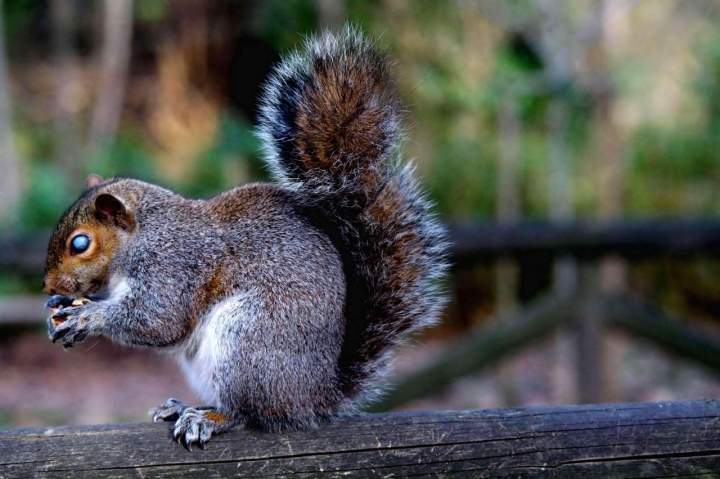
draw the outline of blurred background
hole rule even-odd
[[[268,179],[253,132],[260,86],[275,61],[321,27],[337,28],[350,19],[386,45],[394,61],[397,90],[407,106],[409,138],[404,147],[443,219],[452,229],[454,266],[446,287],[452,299],[440,324],[403,348],[390,381],[397,387],[372,409],[453,409],[598,402],[621,402],[720,397],[720,13],[720,0],[579,0],[0,0],[0,427],[145,421],[147,409],[172,397],[197,402],[172,359],[158,352],[117,347],[93,337],[67,352],[47,340],[40,285],[48,234],[62,213],[80,193],[87,174],[134,176],[194,197],[208,197],[238,184]]]

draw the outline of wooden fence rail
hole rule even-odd
[[[663,218],[652,220],[634,220],[607,222],[600,222],[596,220],[559,223],[544,221],[527,221],[511,224],[500,224],[488,222],[457,223],[450,226],[453,259],[457,262],[491,261],[500,256],[520,256],[539,253],[560,254],[570,254],[580,257],[597,257],[609,253],[630,257],[645,257],[660,254],[702,254],[720,255],[720,220],[714,218],[676,219]],[[28,235],[0,235],[0,269],[26,274],[41,274],[50,234],[49,230]]]
[[[313,430],[277,434],[238,430],[214,438],[204,450],[187,451],[169,438],[170,424],[137,424],[0,430],[0,479],[33,477],[50,478],[243,477],[361,477],[366,478],[424,476],[503,478],[621,478],[720,477],[720,400],[627,404],[522,408],[489,410],[353,415]]]
[[[463,263],[493,260],[500,256],[510,256],[519,257],[538,254],[569,255],[579,258],[597,258],[610,253],[633,259],[664,255],[684,256],[702,254],[716,256],[720,255],[720,220],[708,218],[691,219],[669,219],[602,221],[576,221],[565,223],[542,221],[527,221],[510,224],[499,224],[488,222],[457,223],[451,226],[452,252],[455,261]]]

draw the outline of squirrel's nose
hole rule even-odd
[[[42,282],[42,289],[45,293],[49,295],[53,295],[57,294],[56,288],[49,285],[48,284],[47,278],[44,278]]]
[[[51,276],[45,280],[47,280],[45,290],[45,292],[52,295],[56,294],[60,294],[65,296],[69,296],[78,291],[80,284],[78,280],[66,274],[61,274],[57,276]]]

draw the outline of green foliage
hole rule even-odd
[[[698,52],[700,69],[692,86],[702,100],[701,104],[705,111],[705,124],[688,126],[682,124],[669,126],[646,125],[638,129],[631,141],[626,187],[627,191],[627,208],[629,212],[646,214],[653,213],[718,213],[720,209],[720,109],[720,34],[707,39]]]
[[[709,135],[703,131],[675,130],[653,127],[645,127],[637,133],[631,146],[626,184],[627,196],[627,208],[629,212],[646,214],[657,213],[717,213],[720,209],[720,190],[717,185],[720,180],[720,138]]]
[[[459,217],[486,216],[492,216],[495,200],[495,163],[491,161],[481,141],[466,140],[449,141],[440,145],[435,152],[431,169],[426,179],[431,191],[431,196],[442,215]]]
[[[635,136],[630,164],[633,173],[649,177],[662,178],[680,182],[685,181],[712,179],[720,182],[720,138],[709,135],[704,131],[674,129],[670,130],[653,127],[644,127]]]
[[[720,35],[715,35],[713,38],[707,39],[703,47],[700,51],[700,56],[702,57],[701,70],[696,81],[695,87],[703,100],[703,105],[707,108],[708,114],[708,126],[712,133],[716,134],[720,133]]]
[[[0,275],[0,297],[7,296],[11,296],[24,293],[27,289],[28,284],[20,278],[15,276],[5,275]]]
[[[169,8],[169,4],[168,0],[134,0],[135,12],[135,17],[142,22],[156,22],[163,19],[167,15]]]
[[[116,177],[130,177],[152,182],[158,181],[152,156],[144,144],[140,140],[126,134],[117,137],[114,142],[92,156],[84,165],[85,175],[81,178],[73,181],[73,187],[81,187],[84,183],[85,177],[92,172],[105,178]]]
[[[257,9],[256,25],[261,29],[264,38],[268,40],[278,52],[283,52],[299,44],[303,34],[309,34],[317,30],[317,14],[314,2],[307,0],[267,0],[258,4]]]
[[[2,14],[5,28],[10,34],[23,27],[34,10],[41,6],[44,2],[40,0],[2,0],[2,10],[0,14]]]
[[[29,183],[26,194],[21,203],[20,224],[27,229],[36,229],[47,228],[55,225],[62,214],[70,205],[74,199],[68,187],[64,171],[56,165],[46,163],[34,162],[29,165],[30,174],[28,176]]]
[[[345,6],[347,13],[347,18],[353,22],[366,28],[368,28],[372,25],[374,17],[376,17],[378,8],[381,4],[380,0],[345,0]]]
[[[528,217],[540,218],[546,217],[549,209],[549,195],[547,189],[548,178],[550,168],[547,160],[548,154],[548,143],[544,132],[540,130],[533,130],[524,132],[520,160],[521,203],[523,214]]]
[[[547,102],[547,96],[535,89],[533,85],[538,83],[542,70],[542,61],[521,36],[516,36],[508,41],[498,52],[495,62],[493,75],[484,86],[486,100],[484,107],[495,113],[499,111],[504,101],[508,101],[510,94],[517,105],[523,124],[539,125],[544,121]]]
[[[381,38],[395,57],[410,66],[398,80],[404,100],[411,104],[410,122],[421,125],[415,148],[422,151],[421,166],[433,196],[445,216],[493,216],[494,207],[500,112],[510,97],[516,100],[521,122],[520,175],[523,215],[546,216],[548,208],[548,143],[547,114],[552,95],[565,95],[572,107],[568,136],[577,211],[593,214],[597,198],[592,150],[592,104],[579,89],[550,92],[536,88],[542,78],[544,65],[536,44],[528,37],[518,32],[497,40],[489,75],[475,83],[468,81],[463,46],[465,40],[460,8],[448,8],[447,1],[425,0],[389,6],[382,1],[347,0],[344,4],[348,19]],[[625,204],[629,213],[690,212],[717,212],[720,206],[720,128],[720,35],[707,35],[697,52],[699,69],[692,85],[700,98],[706,124],[702,127],[643,125],[629,138]],[[30,125],[18,119],[19,153],[29,159],[27,193],[22,205],[21,223],[30,227],[50,227],[78,193],[84,178],[67,178],[53,161],[55,142],[47,125]],[[213,145],[205,151],[188,183],[172,186],[191,196],[208,196],[239,183],[267,178],[259,153],[259,144],[247,122],[226,115]],[[258,3],[252,24],[279,52],[299,44],[302,35],[317,30],[317,3],[310,0],[271,1]],[[130,176],[156,182],[162,177],[154,169],[150,143],[126,127],[114,143],[87,160],[84,173],[94,172],[104,176]],[[387,8],[399,10],[403,21],[443,39],[436,49],[426,47],[407,56],[399,48],[399,33],[387,29]],[[613,66],[620,90],[636,88],[646,85],[652,73],[640,62]],[[3,14],[8,26],[23,24],[36,9],[46,7],[38,0],[3,0]],[[138,0],[135,4],[136,18],[142,22],[156,22],[166,17],[173,4],[166,0]],[[518,1],[503,2],[517,22],[536,14],[528,2]]]
[[[262,168],[262,162],[260,158],[260,142],[253,132],[250,124],[245,120],[239,117],[234,117],[226,114],[223,119],[216,139],[212,147],[204,153],[192,177],[192,182],[178,186],[179,191],[193,197],[207,197],[247,182],[266,179],[266,173]]]
[[[125,176],[151,181],[157,181],[151,156],[141,144],[122,135],[112,144],[89,159],[84,166],[85,170],[81,178],[67,178],[67,172],[58,165],[47,160],[47,156],[34,159],[28,165],[29,172],[26,193],[21,203],[20,222],[27,229],[40,229],[54,226],[62,214],[82,192],[86,174],[95,173],[104,177]],[[32,153],[47,151],[49,147],[41,142]]]

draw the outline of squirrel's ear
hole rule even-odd
[[[134,225],[134,215],[128,210],[120,199],[110,194],[99,194],[95,200],[95,216],[102,221],[108,221],[117,226],[125,230],[130,230]]]
[[[100,185],[104,181],[102,177],[96,174],[90,174],[87,178],[85,184],[85,190],[89,190],[93,187]]]

